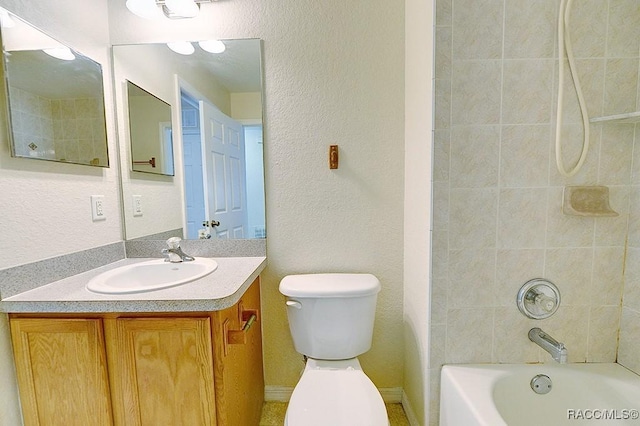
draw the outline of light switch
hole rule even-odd
[[[140,195],[134,195],[132,196],[133,202],[133,216],[136,217],[143,216],[142,203],[142,196]]]

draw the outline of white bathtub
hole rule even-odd
[[[441,379],[440,426],[530,426],[593,425],[640,425],[640,376],[617,364],[505,364],[447,365],[442,368]],[[545,394],[536,394],[530,386],[531,379],[538,374],[548,375],[552,382],[551,390]]]

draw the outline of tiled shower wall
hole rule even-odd
[[[570,362],[615,362],[624,284],[625,247],[631,199],[636,213],[640,208],[640,156],[634,154],[635,124],[591,124],[590,150],[584,167],[572,178],[563,178],[556,169],[554,148],[558,78],[557,41],[557,0],[436,0],[436,45],[433,261],[430,370],[432,383],[431,424],[437,424],[440,366],[446,363],[505,362],[548,362],[552,358],[527,339],[528,330],[537,325],[568,346]],[[570,30],[590,117],[635,111],[638,104],[638,76],[640,37],[640,2],[636,0],[582,0],[574,2]],[[612,208],[621,214],[614,218],[564,216],[561,211],[564,185],[606,185],[610,188]],[[515,301],[519,287],[536,276],[552,280],[560,289],[563,304],[552,318],[538,321],[525,318],[517,309]],[[581,117],[568,68],[566,72],[563,138],[566,168],[576,161],[582,145]],[[640,352],[640,271],[637,266],[635,293],[627,288],[628,298],[622,320],[637,339],[628,339],[636,354]],[[628,250],[640,265],[640,214],[631,218],[637,248]]]
[[[97,165],[107,165],[106,136],[104,122],[104,107],[101,98],[49,99],[15,87],[10,87],[12,125],[15,148],[18,155]],[[28,147],[33,143],[35,148]]]

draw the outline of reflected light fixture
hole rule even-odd
[[[55,48],[43,49],[43,52],[49,55],[58,59],[70,61],[75,59],[75,56],[71,50],[67,47],[57,47]]]
[[[195,52],[195,48],[194,47],[191,43],[186,41],[181,41],[183,42],[171,42],[167,43],[167,46],[173,51],[179,54],[186,55],[190,55],[194,53]]]
[[[214,0],[126,0],[126,6],[131,12],[140,17],[153,20],[165,17],[172,19],[192,18],[198,15],[201,3],[209,3]]]
[[[226,46],[222,41],[218,40],[206,40],[198,42],[200,47],[207,52],[217,54],[222,53],[226,50]]]
[[[0,27],[5,28],[11,28],[15,27],[16,23],[7,10],[0,8]]]

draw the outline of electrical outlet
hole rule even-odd
[[[142,196],[140,195],[134,195],[132,196],[133,202],[133,216],[136,217],[143,216],[142,203]]]
[[[91,198],[92,220],[97,221],[106,220],[106,214],[104,202],[104,195],[92,195]]]

